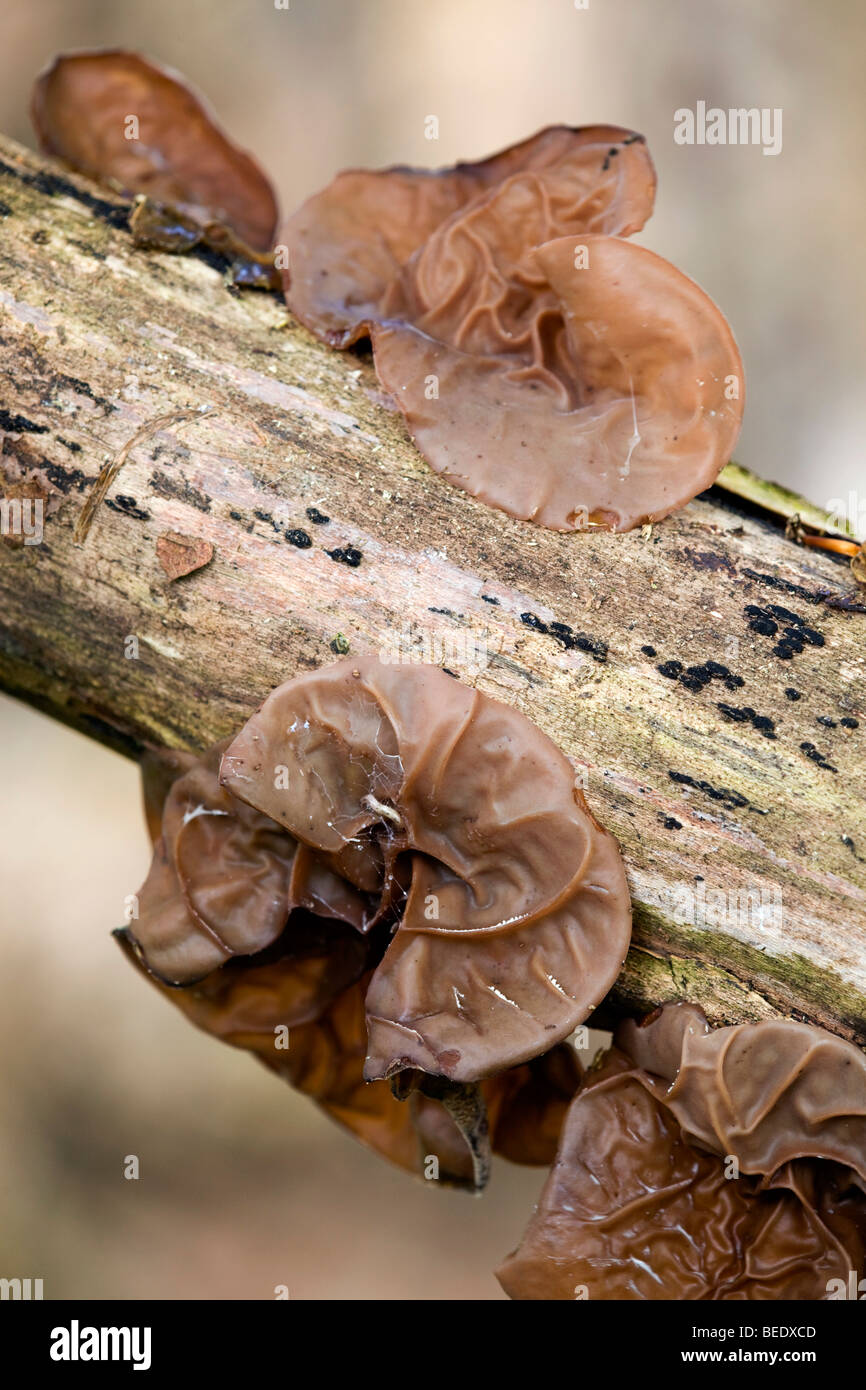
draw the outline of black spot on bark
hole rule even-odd
[[[687,774],[669,771],[668,775],[675,783],[688,786],[697,790],[701,790],[713,800],[718,801],[733,809],[739,809],[750,805],[748,799],[733,790],[722,788],[717,788],[707,781],[693,778]],[[767,812],[758,812],[765,815]]]
[[[13,433],[30,433],[41,434],[48,433],[48,427],[36,424],[20,414],[13,414],[0,407],[0,429]]]
[[[837,773],[838,769],[828,761],[822,753],[810,741],[805,741],[800,744],[801,749],[809,759],[822,769]]]
[[[118,497],[106,499],[106,506],[110,509],[133,518],[143,520],[149,519],[150,513],[139,506],[133,497],[125,495],[118,495]]]
[[[156,493],[164,497],[184,502],[203,512],[210,512],[211,506],[211,499],[193,487],[185,479],[174,479],[159,471],[154,471],[150,479],[151,486]]]
[[[119,207],[78,188],[65,177],[45,171],[31,173],[0,160],[0,172],[37,191],[48,197],[62,196],[71,198],[89,210],[97,220],[117,229],[127,229],[130,208]]]
[[[361,563],[363,557],[362,552],[351,546],[347,546],[342,548],[336,548],[325,552],[336,562],[343,563],[351,567],[358,567]]]

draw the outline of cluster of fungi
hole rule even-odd
[[[132,963],[198,1027],[252,1054],[375,1151],[407,1171],[480,1192],[494,1155],[551,1169],[522,1243],[498,1271],[505,1292],[517,1299],[820,1299],[844,1296],[866,1260],[866,1056],[850,1042],[789,1019],[712,1029],[697,1007],[669,1003],[641,1023],[625,1021],[586,1071],[570,1041],[615,985],[630,943],[632,907],[619,846],[592,816],[565,755],[524,716],[431,666],[390,666],[363,656],[291,680],[274,691],[234,738],[198,756],[155,749],[143,758],[145,805],[155,850],[134,920],[115,934]],[[693,282],[665,260],[627,240],[651,215],[656,177],[642,136],[614,127],[551,128],[484,161],[431,172],[404,168],[343,173],[287,220],[282,288],[291,311],[313,334],[337,349],[369,338],[378,375],[431,468],[488,504],[548,528],[625,530],[666,516],[711,484],[730,456],[742,415],[742,364],[724,316]],[[205,239],[234,260],[240,282],[272,284],[279,211],[269,182],[252,158],[234,146],[183,82],[130,53],[103,52],[62,57],[37,81],[32,112],[43,147],[75,170],[142,198],[132,218],[142,238],[157,246]]]

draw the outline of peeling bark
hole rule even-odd
[[[623,845],[635,902],[635,938],[613,1006],[643,1009],[679,997],[700,1003],[713,1023],[743,1022],[788,1012],[866,1043],[866,603],[845,562],[795,545],[778,526],[715,490],[656,528],[622,536],[553,534],[488,509],[447,484],[427,467],[378,388],[367,352],[331,353],[292,321],[277,296],[230,289],[219,256],[199,247],[183,258],[136,249],[128,232],[130,205],[0,140],[0,495],[44,501],[44,535],[38,545],[11,534],[0,547],[0,683],[9,691],[132,757],[153,743],[195,749],[233,732],[276,683],[346,652],[389,650],[398,637],[534,719],[574,761],[593,809]],[[159,563],[158,539],[169,531],[214,548],[212,562],[172,581]],[[74,537],[100,474],[110,482],[80,543]],[[764,894],[763,919],[739,897]]]

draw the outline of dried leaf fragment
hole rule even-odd
[[[156,550],[160,565],[171,582],[203,568],[213,559],[214,547],[209,541],[174,531],[169,531],[160,534],[156,542]]]

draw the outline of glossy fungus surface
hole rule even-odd
[[[587,1017],[614,982],[630,939],[630,901],[617,842],[595,822],[574,782],[573,768],[550,740],[521,714],[457,682],[436,667],[388,666],[370,658],[344,662],[289,682],[272,693],[223,756],[221,778],[226,790],[287,830],[363,890],[379,875],[380,914],[395,910],[396,927],[366,992],[368,1081],[410,1069],[472,1083],[550,1050]]]
[[[652,210],[656,176],[641,136],[614,127],[552,128],[482,163],[429,172],[404,169],[343,173],[292,217],[284,233],[290,251],[285,296],[294,313],[324,340],[340,348],[370,335],[379,378],[404,413],[409,430],[429,464],[462,489],[511,514],[559,530],[601,527],[622,531],[664,517],[711,484],[728,459],[739,431],[743,393],[742,364],[728,324],[711,300],[671,263],[622,239],[641,228]]]
[[[863,1182],[863,1135],[866,1058],[858,1049],[818,1029],[784,1020],[710,1031],[699,1009],[669,1005],[642,1028],[626,1023],[600,1065],[590,1073],[568,1112],[557,1158],[522,1243],[498,1271],[501,1284],[512,1297],[523,1299],[761,1300],[829,1298],[837,1282],[863,1270],[866,1209]]]

